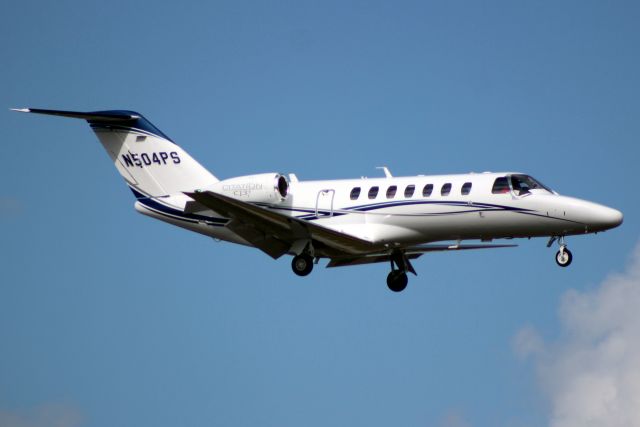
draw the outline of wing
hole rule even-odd
[[[331,252],[338,254],[350,254],[355,255],[374,251],[378,248],[368,241],[333,230],[311,222],[284,215],[266,207],[259,206],[208,191],[184,193],[196,201],[195,202],[219,213],[231,219],[226,227],[272,257],[277,258],[287,253],[296,241],[310,239],[323,245]]]
[[[414,246],[404,249],[405,256],[409,259],[415,259],[428,252],[452,251],[461,250],[486,249],[515,247],[518,245],[508,244],[457,244],[453,245],[441,244],[431,244],[427,245]],[[351,257],[347,256],[334,258],[327,264],[327,268],[376,263],[383,262],[390,262],[392,256],[387,253],[374,253],[361,256]]]

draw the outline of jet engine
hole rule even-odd
[[[289,182],[286,177],[278,173],[266,173],[262,174],[235,177],[218,182],[209,188],[213,191],[240,200],[249,202],[278,203],[285,200],[289,191]]]

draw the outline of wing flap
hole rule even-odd
[[[406,254],[415,254],[420,253],[449,251],[464,250],[489,249],[517,247],[519,245],[511,244],[456,244],[452,245],[442,244],[428,244],[405,248]]]
[[[517,247],[517,245],[509,244],[458,244],[454,245],[440,244],[431,244],[427,245],[423,245],[406,248],[404,251],[405,255],[408,259],[415,259],[426,253],[432,252],[463,250],[486,249]],[[389,253],[376,253],[357,257],[346,257],[332,258],[326,267],[328,268],[368,264],[384,262],[390,262],[392,257]]]
[[[390,262],[392,257],[393,256],[386,254],[376,254],[372,255],[359,257],[339,258],[332,258],[325,268],[343,267],[348,266],[369,264],[385,262]],[[410,254],[406,256],[409,260],[419,258],[423,254]]]
[[[236,219],[232,219],[226,226],[247,241],[257,248],[261,250],[272,258],[277,259],[288,252],[291,245],[285,241],[281,240],[276,236],[268,232],[255,227],[251,224],[247,224]]]

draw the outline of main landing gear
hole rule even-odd
[[[292,261],[292,269],[295,274],[299,276],[306,276],[310,274],[313,269],[313,258],[309,255],[304,253],[294,257]]]
[[[390,290],[394,292],[401,292],[406,288],[408,281],[407,273],[410,272],[417,275],[409,260],[403,252],[397,251],[392,254],[390,259],[391,267],[391,271],[387,277],[387,285]]]
[[[560,247],[555,257],[556,262],[558,266],[563,267],[568,267],[571,263],[573,257],[571,251],[567,247],[564,236],[558,237],[551,237],[547,245],[549,248],[553,243],[553,242],[557,240]]]
[[[314,249],[312,243],[307,240],[299,240],[294,243],[291,248],[293,253],[298,254],[293,257],[291,265],[294,273],[299,276],[307,276],[312,272],[314,263]]]
[[[391,270],[387,277],[387,285],[390,290],[394,292],[401,292],[407,287],[408,281],[407,273],[411,273],[417,275],[407,256],[402,251],[395,251],[390,256]],[[310,274],[313,269],[314,261],[314,257],[307,251],[293,257],[291,265],[294,273],[299,276],[306,276]]]
[[[387,285],[390,290],[394,292],[399,292],[403,291],[406,287],[408,283],[408,278],[406,273],[402,271],[398,270],[392,270],[387,277]]]

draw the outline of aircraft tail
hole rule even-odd
[[[102,144],[121,175],[137,196],[145,196],[158,197],[206,187],[219,180],[214,176],[150,122],[137,112],[121,110],[82,112],[36,109],[13,109],[17,111],[83,119],[88,122]]]

